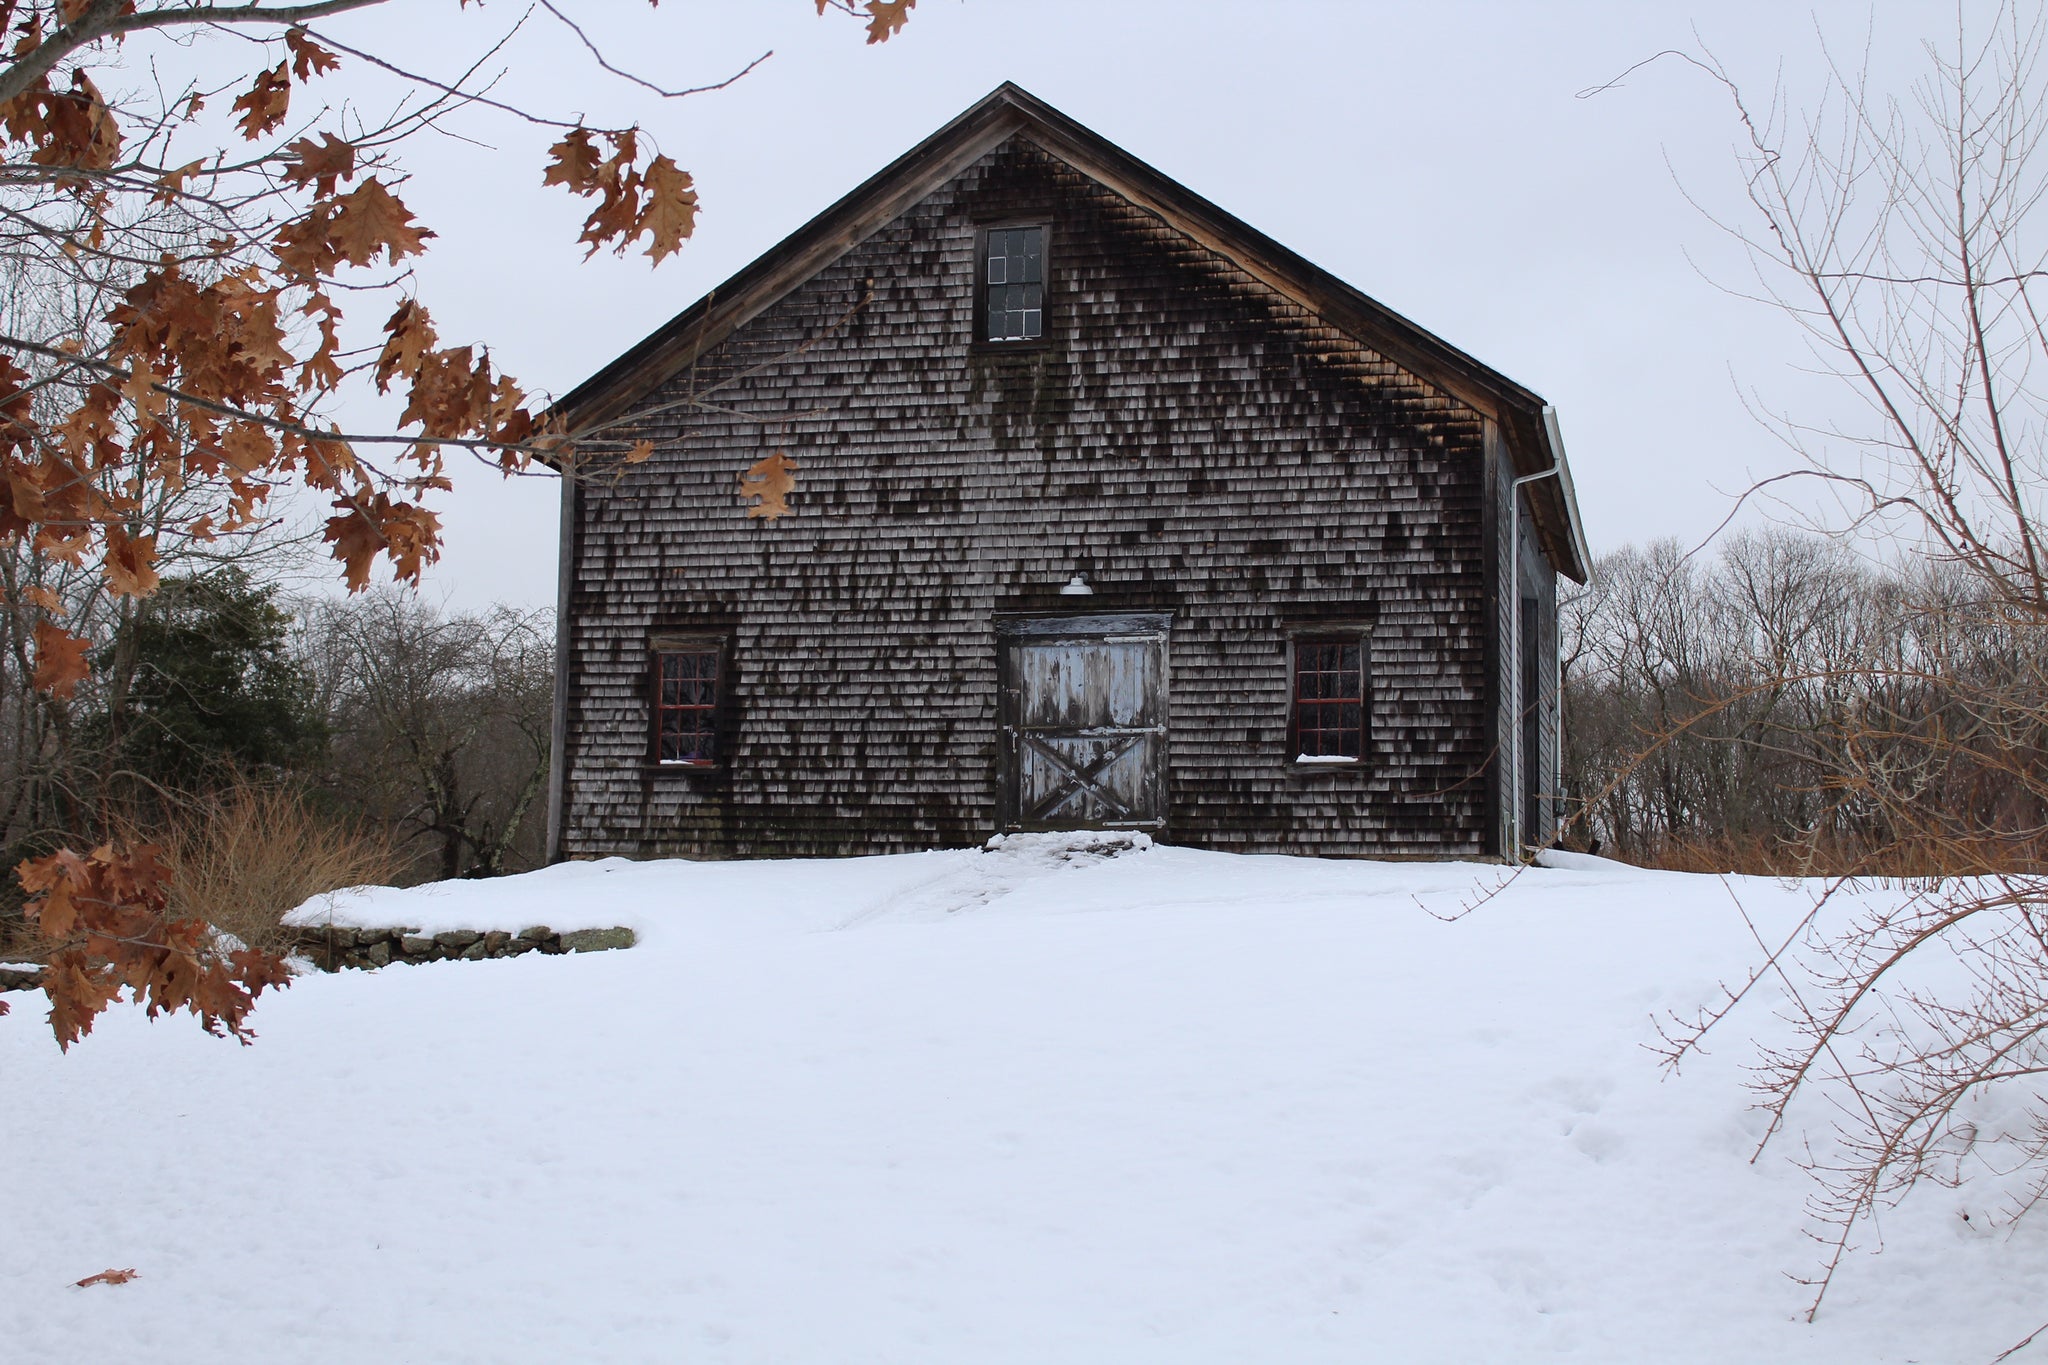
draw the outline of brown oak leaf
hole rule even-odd
[[[647,168],[642,182],[647,198],[635,235],[644,230],[651,238],[646,254],[656,262],[680,249],[683,241],[691,235],[698,206],[698,196],[693,187],[692,177],[665,155],[657,155]]]
[[[282,62],[276,67],[259,73],[250,89],[235,99],[231,108],[240,112],[239,124],[246,140],[254,140],[281,125],[287,116],[290,96],[290,83],[287,64]]]
[[[369,586],[371,568],[378,553],[384,549],[384,539],[373,522],[348,500],[337,500],[336,506],[345,510],[327,521],[324,537],[333,547],[333,556],[344,564],[346,586],[351,593],[364,590]]]
[[[221,442],[221,448],[229,465],[242,474],[251,474],[267,466],[276,457],[276,445],[268,429],[259,423],[248,421],[235,421],[230,424]]]
[[[410,376],[417,374],[427,353],[434,347],[437,337],[427,310],[414,300],[408,299],[400,302],[383,328],[389,336],[375,368],[374,378],[380,392],[386,392],[394,375]]]
[[[308,136],[293,140],[285,149],[288,160],[282,172],[283,180],[295,186],[313,185],[317,195],[332,196],[340,182],[352,179],[355,173],[356,148],[354,144],[324,131],[319,142]]]
[[[15,869],[22,888],[38,898],[32,904],[32,917],[43,935],[60,941],[70,936],[77,922],[78,908],[73,890],[89,886],[89,878],[84,860],[74,852],[67,849],[39,860],[23,860]]]
[[[910,12],[917,0],[866,0],[864,7],[869,16],[867,44],[884,43],[907,23]]]
[[[593,184],[601,159],[588,130],[578,127],[549,149],[553,160],[546,169],[543,178],[543,185],[563,184],[578,193],[586,193]]]
[[[35,687],[61,700],[69,699],[90,671],[86,655],[89,643],[46,621],[38,621],[35,627],[35,662],[33,680]]]
[[[94,1020],[119,998],[123,984],[119,975],[108,965],[95,965],[80,951],[72,950],[52,956],[41,984],[52,1005],[46,1016],[61,1049],[65,1050],[91,1032]]]
[[[302,84],[313,76],[337,69],[341,62],[336,54],[311,40],[306,30],[300,27],[292,27],[285,32],[284,40],[292,59],[292,73]]]
[[[75,1283],[76,1287],[83,1288],[98,1284],[118,1285],[126,1283],[138,1277],[138,1271],[132,1268],[124,1269],[110,1269],[86,1277]]]
[[[414,224],[410,211],[373,176],[352,192],[336,200],[338,211],[329,226],[333,241],[342,259],[353,265],[370,265],[381,251],[387,253],[388,263],[395,264],[403,257],[423,252],[425,238],[435,235],[429,230]]]
[[[777,451],[752,466],[739,478],[739,489],[741,497],[759,499],[757,505],[748,508],[747,517],[774,520],[790,513],[786,498],[796,488],[793,473],[799,466],[783,452]]]
[[[201,171],[204,165],[203,160],[194,160],[184,165],[164,172],[157,180],[158,189],[152,197],[152,202],[160,204],[172,204],[184,193],[186,182]]]
[[[144,597],[155,591],[160,580],[154,567],[156,539],[154,535],[132,537],[118,527],[107,530],[104,572],[107,581],[116,593],[133,597]]]

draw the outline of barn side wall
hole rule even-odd
[[[1490,766],[1492,847],[1497,851],[1509,850],[1515,842],[1517,807],[1522,818],[1519,834],[1525,847],[1547,844],[1562,814],[1561,713],[1557,688],[1558,576],[1542,548],[1529,495],[1542,481],[1514,489],[1515,467],[1496,426],[1487,429],[1487,479],[1492,488],[1488,538],[1495,584],[1513,585],[1496,590],[1490,608],[1493,635],[1489,653],[1499,678],[1491,701],[1491,741],[1497,756]],[[1523,690],[1521,645],[1517,638],[1516,597],[1535,603],[1535,611],[1521,621],[1521,629],[1532,636],[1541,662],[1533,691]],[[1520,785],[1524,772],[1517,767],[1517,755],[1534,778],[1537,794],[1533,811]],[[1534,717],[1536,744],[1528,746],[1524,718]]]
[[[1324,325],[1229,264],[1018,137],[819,273],[637,406],[624,430],[657,442],[651,460],[581,473],[566,590],[560,848],[565,856],[830,854],[976,843],[998,828],[997,616],[1008,611],[1171,611],[1168,841],[1225,849],[1368,855],[1485,853],[1497,847],[1485,774],[1498,722],[1484,679],[1492,620],[1483,555],[1483,430],[1478,414]],[[1287,639],[1320,620],[1369,623],[1372,707],[1369,759],[1356,767],[1295,765],[1288,738]],[[705,772],[654,765],[648,737],[650,638],[683,632],[729,640],[724,763]],[[1048,341],[1035,349],[990,352],[972,344],[976,224],[1009,219],[1051,224]],[[750,520],[734,486],[740,471],[777,449],[799,464],[789,517]],[[1097,589],[1092,599],[1060,598],[1056,589],[1078,571]]]

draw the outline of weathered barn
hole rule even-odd
[[[1004,829],[1125,827],[1208,848],[1386,856],[1508,854],[1551,827],[1558,765],[1556,579],[1584,579],[1586,554],[1554,414],[1537,396],[1376,303],[1017,88],[1006,84],[567,395],[558,406],[574,431],[653,445],[637,462],[586,457],[563,482],[559,661],[549,839],[554,856],[837,854],[967,844]],[[795,464],[787,516],[768,519],[738,477],[781,451]]]

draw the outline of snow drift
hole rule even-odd
[[[1920,1193],[1883,1222],[1884,1254],[1858,1256],[1805,1325],[1804,1176],[1777,1147],[1756,1163],[1740,1036],[1672,1079],[1647,1048],[1657,1015],[1695,1012],[1755,954],[1730,891],[1766,926],[1808,904],[1800,885],[1641,872],[1590,858],[1527,871],[1467,913],[1507,873],[1476,865],[1347,863],[1016,837],[985,850],[814,862],[577,864],[495,881],[355,892],[305,914],[441,928],[631,926],[641,944],[624,952],[309,975],[259,1009],[253,1049],[118,1010],[64,1058],[26,1006],[0,1027],[7,1091],[0,1132],[13,1174],[0,1259],[0,1358],[786,1362],[1985,1361],[2048,1317],[2048,1247],[2035,1229],[1989,1230],[1970,1189]],[[134,1282],[76,1290],[71,1282],[107,1267],[137,1268]],[[1754,1032],[1780,1028],[1764,1007],[1742,1016]]]

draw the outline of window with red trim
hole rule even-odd
[[[1357,760],[1364,754],[1365,722],[1365,679],[1362,641],[1355,637],[1302,638],[1295,642],[1293,695],[1295,750],[1298,760]]]
[[[714,643],[698,646],[660,648],[655,655],[655,736],[657,761],[663,764],[708,765],[717,762],[717,712],[722,678],[721,651]]]

